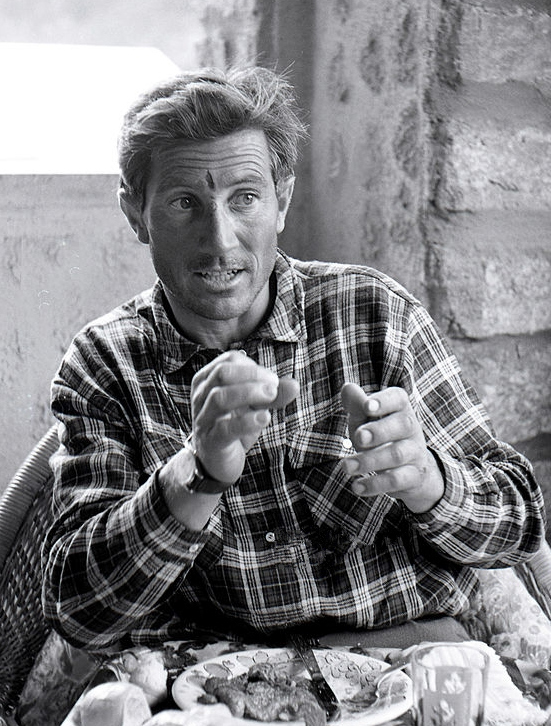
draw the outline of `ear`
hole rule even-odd
[[[126,218],[141,244],[149,244],[149,234],[148,229],[143,220],[143,215],[141,211],[138,207],[135,199],[130,197],[122,188],[118,193],[119,205]]]
[[[287,213],[291,200],[294,188],[295,178],[294,176],[290,176],[277,182],[276,189],[276,193],[278,201],[277,234],[279,234],[285,229],[285,221]]]

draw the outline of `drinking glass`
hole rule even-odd
[[[489,666],[489,655],[471,643],[433,643],[419,646],[412,655],[413,704],[416,726],[482,726],[484,714],[484,706]]]

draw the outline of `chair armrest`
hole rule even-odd
[[[51,476],[49,461],[50,457],[58,447],[57,428],[54,424],[38,443],[14,476],[0,499],[0,573],[2,569],[18,533],[37,495],[47,479]]]
[[[551,547],[545,539],[537,553],[527,562],[515,567],[515,572],[524,583],[527,589],[532,596],[536,600],[547,616],[551,621]]]

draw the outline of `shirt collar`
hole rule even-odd
[[[277,286],[277,292],[272,312],[262,325],[249,336],[248,340],[257,340],[264,339],[292,343],[296,343],[307,336],[304,318],[304,293],[302,285],[293,265],[293,260],[282,251],[278,249],[274,269]],[[172,322],[168,311],[168,306],[161,281],[157,280],[152,291],[152,311],[161,344],[162,366],[167,374],[172,373],[184,366],[190,358],[204,347],[188,339],[178,331]]]

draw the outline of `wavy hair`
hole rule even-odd
[[[143,205],[146,185],[150,172],[153,153],[179,140],[207,140],[217,138],[242,129],[259,129],[264,131],[269,149],[272,175],[275,183],[292,174],[298,158],[300,141],[306,136],[306,128],[299,115],[293,88],[284,76],[262,67],[252,67],[225,71],[211,69],[195,72],[184,72],[151,90],[137,99],[125,116],[118,143],[120,175],[120,192],[124,192],[136,204]]]

